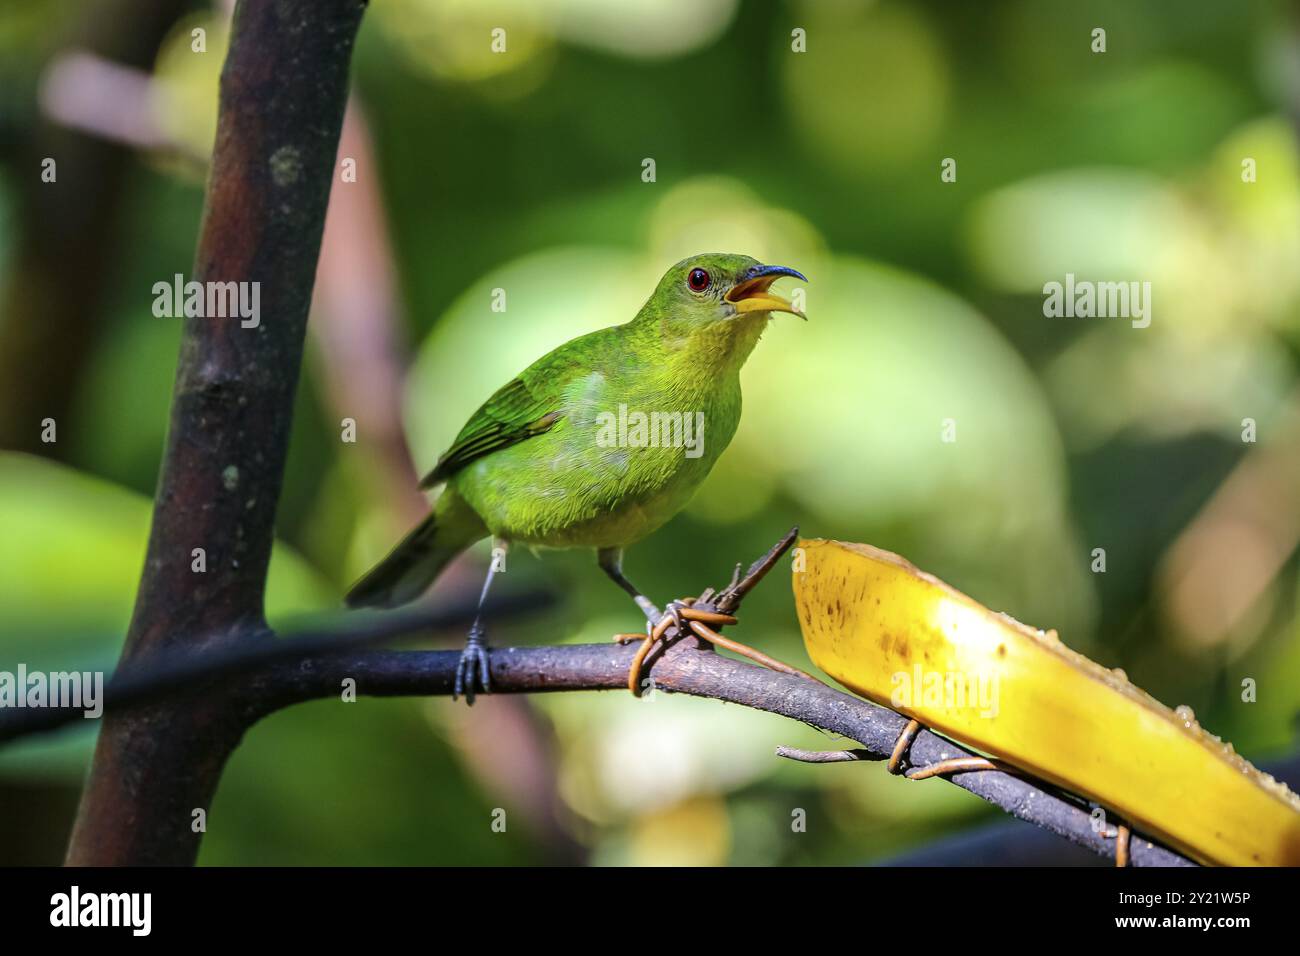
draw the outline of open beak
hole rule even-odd
[[[806,319],[805,315],[794,307],[790,301],[769,291],[771,285],[780,277],[789,276],[808,282],[805,276],[795,270],[783,266],[758,265],[748,269],[725,295],[725,301],[733,305],[737,313],[765,311],[770,312],[780,311],[790,313]]]

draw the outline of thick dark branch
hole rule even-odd
[[[259,623],[306,326],[347,89],[349,56],[364,4],[359,0],[291,0],[277,3],[241,2],[235,12],[230,50],[222,73],[219,121],[193,277],[197,282],[254,282],[259,290],[260,323],[249,328],[238,318],[185,318],[169,428],[145,567],[125,654],[127,658],[197,635]],[[192,549],[204,548],[207,571],[198,575],[192,570]]]
[[[184,325],[169,425],[145,566],[122,661],[137,661],[186,641],[221,646],[265,635],[262,605],[304,336],[348,85],[350,54],[365,5],[364,0],[241,0],[234,15],[230,48],[222,73],[217,135],[192,280],[257,284],[260,313],[257,327],[247,327],[237,318],[187,318]],[[200,836],[192,826],[194,811],[207,808],[226,760],[244,730],[213,695],[193,694],[150,710],[138,710],[105,720],[71,840],[68,861],[81,864],[192,863]],[[195,548],[205,550],[206,572],[191,570]]]

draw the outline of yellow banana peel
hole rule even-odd
[[[1300,865],[1300,798],[1203,729],[1185,707],[1173,712],[1127,680],[1064,646],[1053,631],[1036,630],[985,607],[894,554],[866,545],[824,540],[800,540],[793,578],[799,618],[809,656],[821,670],[857,693],[1044,780],[1096,801],[1141,831],[1202,862],[1223,865]]]

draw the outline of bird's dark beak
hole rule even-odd
[[[788,276],[808,281],[800,272],[787,267],[768,265],[755,265],[744,272],[725,296],[725,301],[733,305],[738,313],[765,311],[776,311],[787,312],[806,319],[805,315],[788,300],[769,291],[770,286],[780,277]]]

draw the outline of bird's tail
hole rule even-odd
[[[450,561],[472,544],[487,535],[487,530],[478,516],[451,488],[447,488],[437,502],[432,512],[415,528],[404,537],[382,561],[363,576],[346,595],[345,602],[349,607],[395,607],[416,599],[427,590]]]

